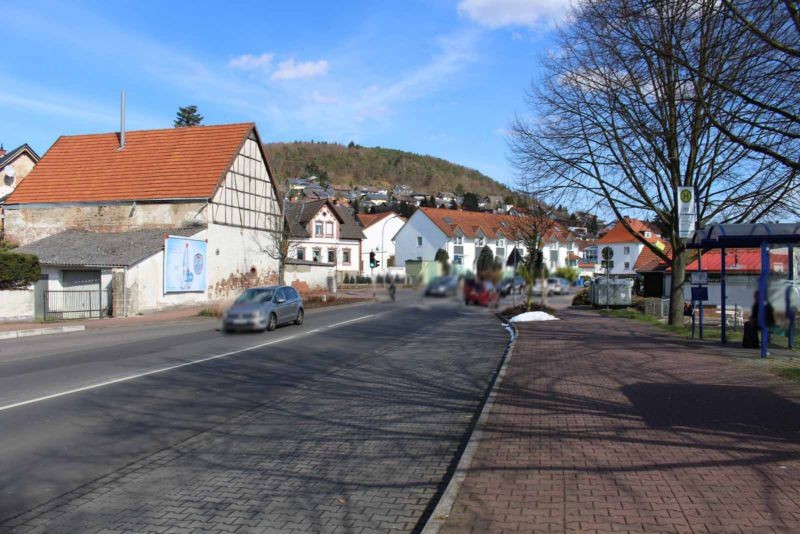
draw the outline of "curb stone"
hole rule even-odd
[[[518,337],[518,332],[515,325],[497,313],[497,315],[510,332],[511,337],[503,357],[503,362],[491,388],[472,433],[453,474],[436,506],[421,530],[421,534],[437,534],[446,522],[470,468],[474,457],[479,447],[480,441],[499,389],[502,383],[512,356],[515,343]]]
[[[0,332],[0,340],[43,335],[83,331],[86,329],[85,325],[66,325],[68,326],[51,327],[32,329],[25,329],[12,331]]]

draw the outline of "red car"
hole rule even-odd
[[[485,281],[466,280],[464,287],[465,304],[468,305],[472,303],[479,305],[490,307],[497,307],[499,302],[499,295],[496,289],[491,282]]]

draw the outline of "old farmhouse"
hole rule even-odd
[[[78,306],[53,297],[66,290],[86,292],[81,304],[100,314],[126,315],[224,298],[246,286],[277,281],[278,262],[262,250],[273,241],[281,221],[281,209],[272,175],[254,123],[138,131],[60,137],[6,201],[6,238],[21,245],[19,251],[37,254],[43,267],[43,279],[37,286],[37,292],[50,292],[50,308]],[[36,306],[49,300],[36,298]]]

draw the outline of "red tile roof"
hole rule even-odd
[[[639,242],[639,240],[624,227],[621,222],[617,221],[613,228],[612,228],[599,239],[598,243],[602,244]],[[651,232],[652,237],[646,239],[652,242],[656,240],[658,232],[645,222],[635,219],[629,219],[629,223],[633,230],[643,235],[644,232]]]
[[[761,259],[760,250],[756,249],[726,249],[726,273],[761,273]],[[702,270],[712,272],[721,272],[721,250],[713,250],[702,254]],[[770,270],[774,272],[786,272],[788,269],[788,254],[770,254]],[[695,260],[688,264],[686,268],[687,272],[698,270],[698,262]]]
[[[567,256],[567,259],[571,261],[578,261],[582,260],[582,257],[578,255],[573,252],[569,252]]]
[[[371,226],[381,220],[387,217],[396,213],[392,211],[381,212],[383,213],[369,214],[358,214],[357,217],[361,223],[363,228],[367,228]]]
[[[468,238],[475,238],[479,230],[488,238],[495,239],[500,231],[506,238],[513,238],[515,224],[519,224],[520,218],[516,216],[486,212],[479,212],[423,207],[419,209],[424,213],[449,237],[454,237],[457,228]],[[565,242],[569,239],[574,239],[566,229],[556,223],[553,228],[545,233],[544,241],[550,241],[554,237],[561,242]]]
[[[38,203],[56,203],[187,198],[210,198],[237,154],[240,146],[255,127],[253,123],[134,131],[126,132],[126,147],[120,151],[118,133],[109,133],[60,137],[42,158],[36,167],[8,198],[7,204]]]
[[[644,247],[640,253],[634,265],[633,270],[637,272],[651,272],[656,270],[663,271],[668,267],[668,263],[663,260],[647,247]],[[664,253],[671,258],[672,254],[671,247],[669,244],[665,244]]]

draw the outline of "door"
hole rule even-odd
[[[61,312],[63,319],[76,319],[101,317],[101,272],[89,270],[63,270],[62,275],[62,283],[63,291],[53,293],[50,299],[51,311]]]
[[[288,310],[290,303],[287,297],[285,290],[281,287],[277,292],[275,298],[275,310],[277,318],[279,323],[284,323],[288,321]]]

